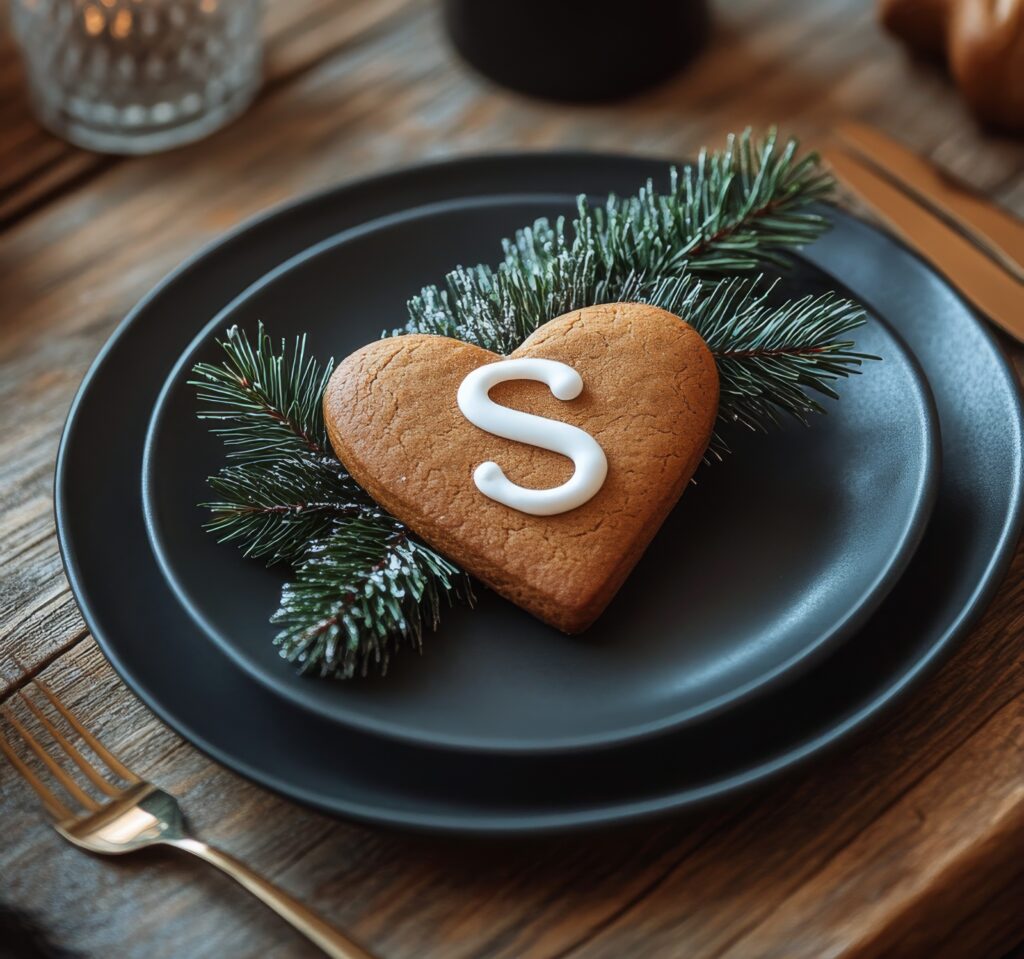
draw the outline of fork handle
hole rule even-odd
[[[259,875],[240,861],[220,850],[194,838],[184,838],[170,841],[170,845],[194,855],[213,865],[234,879],[333,959],[375,959],[370,954],[340,933],[313,911]]]

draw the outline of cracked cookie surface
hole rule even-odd
[[[491,434],[469,423],[456,404],[457,389],[469,371],[503,357],[459,340],[415,334],[376,341],[347,357],[334,371],[324,397],[325,418],[332,446],[353,477],[383,506],[427,542],[503,596],[561,630],[576,634],[591,624],[607,606],[686,487],[709,442],[718,407],[718,374],[713,356],[697,332],[671,313],[643,304],[614,303],[576,310],[542,325],[510,356],[547,358],[567,363],[583,377],[584,391],[573,401],[559,401],[542,382],[517,381],[498,384],[489,394],[499,404],[576,425],[598,440],[608,460],[608,475],[600,491],[581,507],[553,516],[530,516],[487,498],[474,486],[473,471],[483,460],[495,460],[513,483],[536,489],[558,486],[572,475],[572,461],[558,454]]]

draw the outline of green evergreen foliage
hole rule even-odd
[[[292,565],[295,579],[285,585],[274,621],[284,626],[275,639],[282,654],[305,672],[344,678],[387,669],[391,654],[404,643],[419,649],[424,627],[435,628],[442,599],[473,601],[469,578],[389,516],[358,486],[330,450],[322,414],[322,396],[334,362],[322,364],[307,356],[305,336],[297,339],[290,353],[284,340],[276,347],[261,324],[253,341],[234,327],[220,344],[226,356],[222,364],[198,364],[193,372],[202,419],[214,422],[213,431],[223,439],[229,463],[207,481],[220,499],[203,504],[212,512],[207,527],[220,541],[237,543],[245,556]]]
[[[779,304],[755,270],[788,265],[788,254],[821,235],[828,221],[809,207],[829,195],[832,184],[813,154],[800,155],[795,141],[780,142],[774,132],[758,142],[747,132],[672,175],[668,192],[660,195],[650,182],[631,198],[610,197],[599,207],[580,197],[573,222],[539,220],[502,243],[504,258],[497,267],[458,268],[410,300],[407,326],[392,333],[421,332],[458,338],[506,355],[548,319],[584,306],[613,301],[649,302],[684,317],[704,338],[717,359],[721,382],[719,422],[707,456],[720,459],[727,449],[723,431],[727,424],[766,430],[787,415],[802,422],[825,410],[814,394],[835,398],[834,381],[852,374],[867,356],[856,351],[848,335],[864,321],[858,305],[829,293]],[[404,646],[420,649],[424,630],[436,628],[443,600],[473,602],[470,579],[372,501],[331,453],[320,400],[335,362],[319,363],[307,354],[305,336],[276,347],[261,325],[253,341],[235,327],[227,332],[222,364],[198,364],[193,371],[201,415],[224,442],[228,463],[208,481],[219,499],[206,503],[212,515],[206,527],[223,542],[235,542],[247,556],[290,565],[295,576],[285,585],[274,621],[282,626],[276,640],[282,655],[305,672],[342,678],[385,671],[393,654]]]

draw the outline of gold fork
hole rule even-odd
[[[66,738],[25,689],[20,697],[59,749],[104,797],[101,801],[87,793],[8,708],[2,714],[27,747],[40,760],[76,804],[77,810],[66,805],[18,754],[0,731],[0,750],[39,796],[57,832],[76,846],[99,854],[121,854],[156,845],[170,846],[195,855],[228,874],[334,959],[374,959],[370,955],[325,922],[321,917],[234,858],[190,835],[176,798],[132,773],[91,734],[41,679],[34,681],[47,700],[106,767],[107,775]]]

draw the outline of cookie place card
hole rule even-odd
[[[649,305],[619,303],[583,308],[542,325],[507,359],[462,341],[439,336],[410,335],[373,342],[345,359],[333,374],[324,397],[325,420],[333,449],[358,483],[385,508],[427,542],[508,599],[561,630],[572,633],[586,629],[609,603],[686,487],[709,442],[718,407],[718,375],[714,358],[700,336],[676,315]]]

